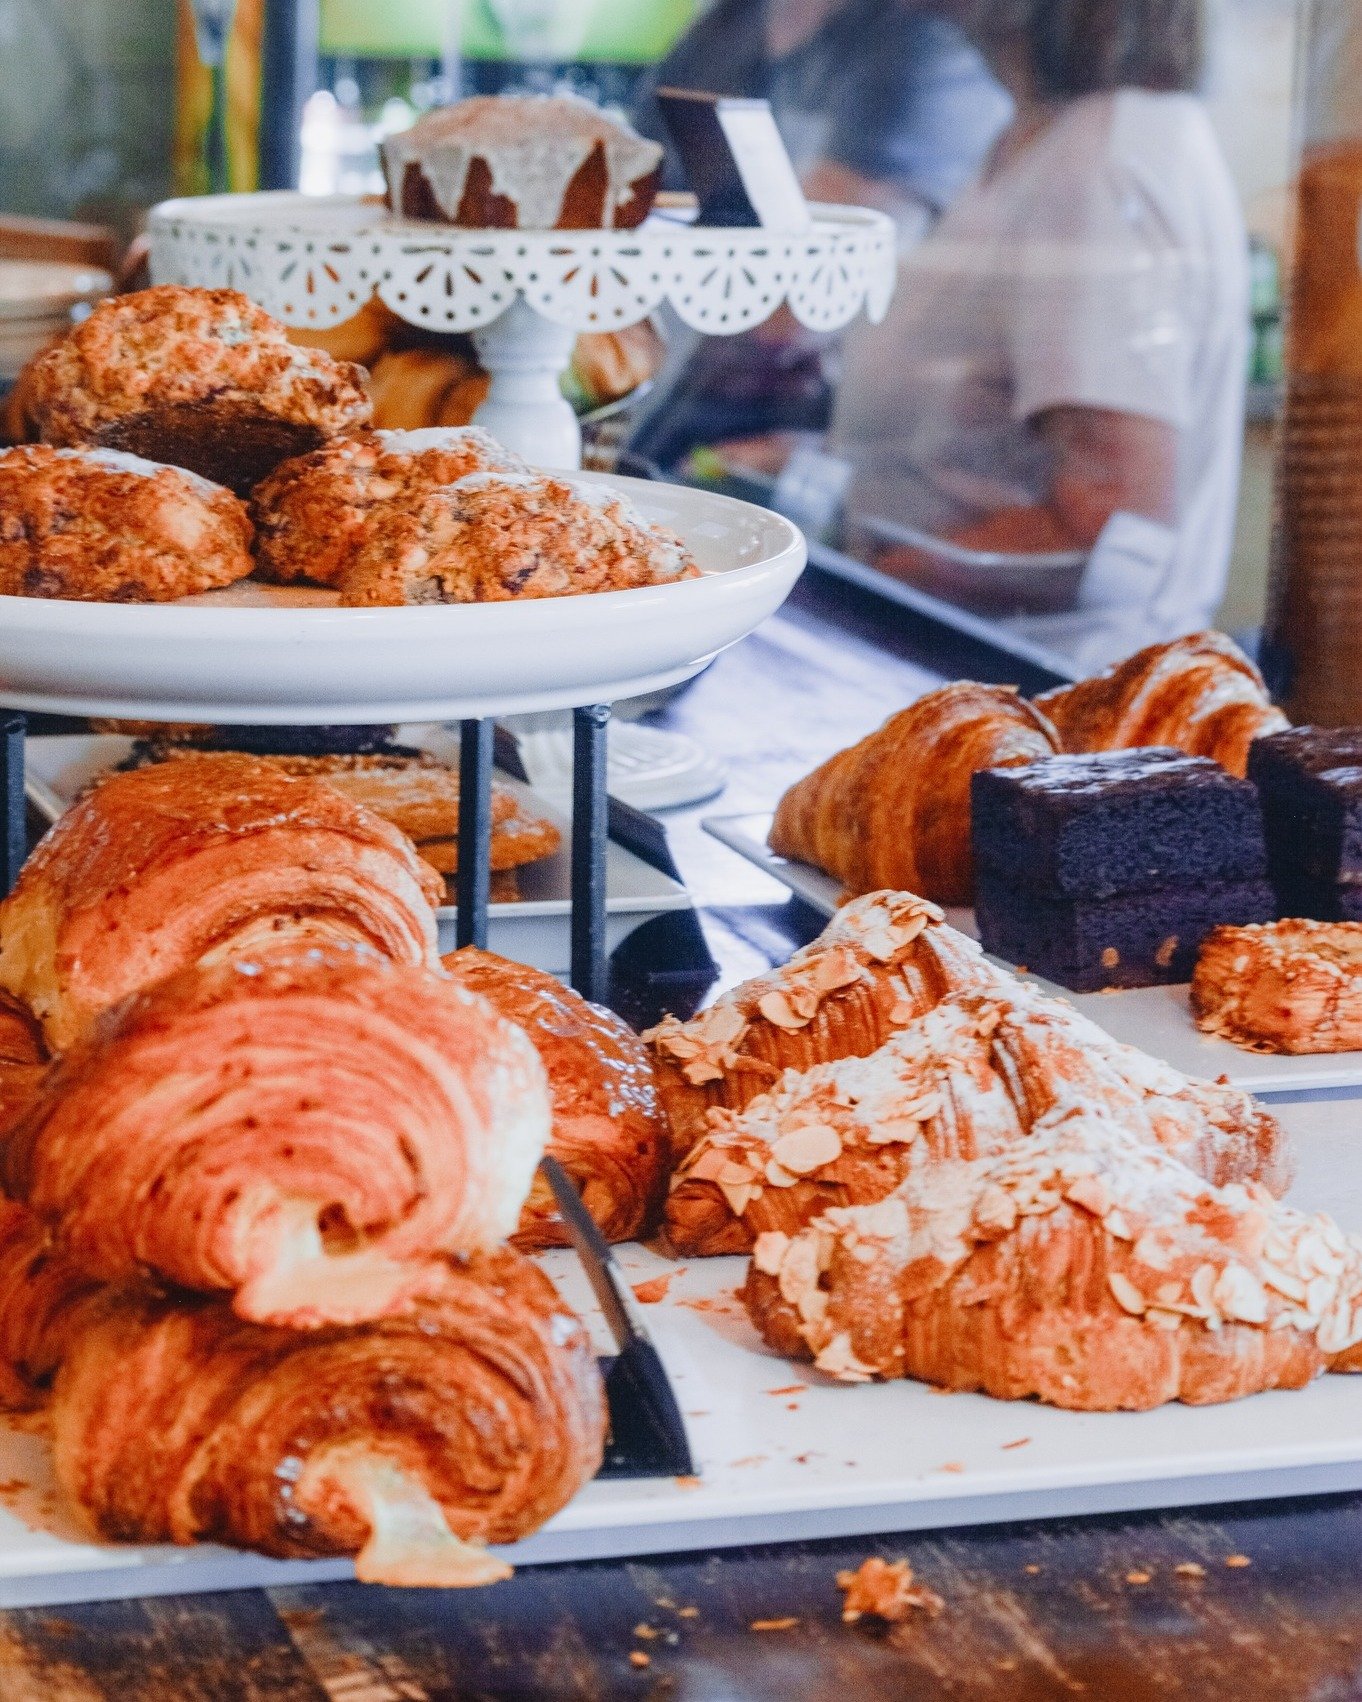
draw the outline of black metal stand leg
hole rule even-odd
[[[464,720],[461,727],[458,865],[456,879],[457,906],[456,939],[458,947],[472,945],[485,949],[487,944],[491,846],[491,781],[494,723],[490,720]]]
[[[578,708],[574,713],[574,752],[571,895],[571,984],[584,998],[603,1003],[608,992],[605,924],[607,819],[607,739],[611,708],[606,705]]]
[[[25,859],[27,850],[25,778],[25,751],[26,715],[18,712],[6,712],[0,718],[0,786],[3,790],[4,830],[3,866],[0,870],[5,895],[14,887]]]

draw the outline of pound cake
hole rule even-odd
[[[1266,922],[1276,915],[1255,788],[1211,762],[1169,748],[1047,757],[1025,768],[983,771],[973,778],[972,795],[977,918],[985,950],[1080,992],[1189,980],[1202,939],[1217,924]]]
[[[470,227],[532,230],[634,228],[647,216],[659,188],[663,150],[581,98],[566,96],[477,96],[435,111],[381,144],[391,206],[405,217]]]

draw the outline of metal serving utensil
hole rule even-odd
[[[619,1350],[613,1360],[603,1361],[611,1430],[601,1477],[694,1476],[694,1464],[684,1422],[660,1356],[648,1336],[636,1302],[615,1261],[610,1248],[585,1207],[571,1179],[556,1160],[546,1155],[540,1162],[566,1228]]]

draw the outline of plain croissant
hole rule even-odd
[[[769,842],[777,854],[810,863],[837,877],[852,895],[886,887],[910,890],[941,904],[968,904],[973,890],[970,783],[976,770],[1029,763],[1059,750],[1058,737],[1043,713],[1011,688],[960,681],[928,694],[853,747],[839,753],[794,786],[778,803]]]

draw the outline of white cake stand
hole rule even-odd
[[[760,229],[699,229],[656,215],[637,231],[508,232],[467,230],[395,219],[379,205],[351,197],[315,197],[278,192],[186,198],[164,202],[150,212],[151,271],[154,282],[240,289],[288,326],[318,330],[341,324],[376,294],[399,318],[436,331],[470,333],[492,386],[475,420],[535,465],[575,469],[581,462],[581,430],[559,387],[579,332],[621,330],[668,303],[685,323],[709,335],[736,334],[763,322],[784,304],[805,327],[828,332],[845,326],[864,309],[873,321],[884,317],[895,281],[895,228],[887,216],[861,208],[816,205],[811,229],[792,235]]]

